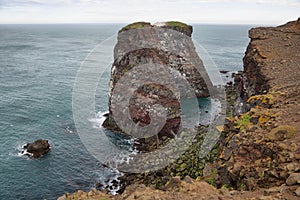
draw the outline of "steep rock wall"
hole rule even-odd
[[[179,77],[186,79],[191,86],[190,90],[185,93],[192,93],[197,97],[208,97],[209,93],[208,86],[212,86],[201,60],[197,54],[191,38],[192,31],[192,27],[180,22],[167,22],[154,25],[144,22],[138,22],[126,26],[119,31],[117,43],[114,50],[114,62],[111,71],[111,76],[109,86],[109,116],[103,124],[104,127],[121,133],[126,134],[117,124],[115,120],[115,114],[112,108],[112,98],[117,84],[124,75],[127,75],[136,67],[144,65],[160,65],[174,69],[177,73],[173,74],[174,78]],[[140,87],[135,91],[129,102],[129,109],[130,117],[123,118],[132,118],[133,122],[140,126],[144,127],[150,124],[150,118],[151,106],[158,104],[163,105],[167,113],[167,119],[165,124],[159,132],[158,136],[160,140],[163,136],[172,137],[176,134],[181,124],[180,107],[180,98],[185,96],[182,94],[176,94],[167,87],[162,84],[150,83]],[[134,90],[134,88],[123,87],[119,95],[122,103],[122,97],[128,95],[128,90]],[[163,82],[163,73],[160,78],[158,71],[157,77],[157,81]],[[132,75],[130,82],[134,83],[136,79],[135,75]],[[150,137],[149,142],[153,142],[154,137]],[[179,87],[185,87],[179,83]]]
[[[285,183],[291,173],[299,172],[300,146],[300,102],[299,104],[300,93],[300,19],[281,26],[275,27],[264,27],[254,28],[249,31],[249,36],[251,40],[244,57],[244,70],[242,76],[239,80],[238,87],[242,100],[243,105],[247,105],[247,110],[242,114],[232,117],[228,117],[223,133],[225,138],[221,143],[219,161],[218,161],[220,180],[220,184],[228,184],[240,189],[246,189],[251,190],[261,187],[267,187],[279,186]]]

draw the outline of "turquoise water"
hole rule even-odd
[[[66,192],[73,192],[78,189],[86,190],[94,186],[96,182],[102,181],[113,176],[113,172],[102,167],[100,163],[87,152],[76,133],[72,116],[72,89],[77,71],[82,61],[95,46],[118,31],[122,25],[102,25],[93,24],[89,25],[0,25],[0,135],[0,199],[54,199]],[[220,70],[236,71],[242,69],[242,59],[248,42],[247,33],[250,26],[194,25],[193,38],[205,47],[208,52],[216,63]],[[40,138],[48,139],[53,148],[50,153],[38,159],[33,159],[17,154],[23,144]],[[100,95],[97,99],[97,110],[103,112],[107,110],[107,81],[109,77],[109,70],[102,76],[106,77],[99,84]]]

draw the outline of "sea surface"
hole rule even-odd
[[[97,45],[115,34],[124,25],[120,24],[78,24],[74,25],[0,25],[0,172],[0,199],[12,200],[19,199],[54,199],[67,192],[73,192],[78,189],[87,190],[95,186],[95,184],[114,177],[118,172],[103,168],[100,162],[89,154],[80,140],[75,127],[72,114],[72,90],[77,72],[85,58]],[[193,39],[204,47],[216,64],[219,70],[231,71],[223,76],[224,80],[230,78],[231,73],[242,69],[242,59],[248,43],[248,30],[254,26],[248,25],[194,25]],[[51,151],[37,160],[20,154],[22,145],[40,138],[48,139],[52,147]],[[98,93],[96,109],[99,114],[99,119],[94,119],[101,121],[101,113],[107,112],[107,95],[109,75],[109,67],[103,74],[98,86]],[[204,99],[202,107],[209,110],[211,106]]]

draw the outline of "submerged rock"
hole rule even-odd
[[[23,148],[35,158],[38,158],[43,155],[47,153],[50,149],[50,145],[47,140],[40,139],[33,142],[34,143],[29,143],[24,146]]]

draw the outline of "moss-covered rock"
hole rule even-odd
[[[126,184],[141,183],[147,185],[145,186],[150,186],[157,189],[163,189],[170,180],[172,180],[172,177],[177,176],[183,179],[188,176],[194,179],[204,176],[203,171],[207,164],[208,163],[212,163],[217,157],[219,153],[218,143],[205,158],[200,158],[199,153],[200,147],[203,142],[205,134],[207,131],[207,127],[203,126],[199,126],[197,130],[197,134],[195,136],[193,142],[189,146],[185,152],[185,153],[181,155],[178,159],[164,168],[160,170],[146,173],[142,174],[126,174],[124,178],[127,182]],[[210,174],[208,178],[216,178]]]
[[[134,29],[138,29],[148,27],[152,27],[151,23],[147,22],[137,22],[129,24],[122,28],[119,32],[128,31],[126,30]]]
[[[132,29],[137,29],[153,27],[158,27],[170,29],[175,30],[187,35],[187,36],[191,37],[193,31],[193,27],[184,23],[176,21],[170,21],[166,22],[159,23],[152,25],[151,23],[147,22],[137,22],[129,24],[122,28],[119,32],[119,33],[125,31]]]
[[[248,103],[249,103],[251,107],[256,107],[271,108],[271,107],[274,103],[274,96],[272,94],[268,93],[268,94],[261,95],[257,95],[253,96],[248,99]]]
[[[193,31],[193,27],[184,23],[176,21],[167,21],[169,22],[165,22],[165,25],[161,27],[172,29],[180,32],[185,34],[190,37],[191,37]]]
[[[292,126],[287,125],[283,125],[278,127],[277,127],[271,130],[271,131],[265,136],[271,140],[275,140],[280,141],[285,139],[289,139],[293,137],[296,133],[296,128]]]

